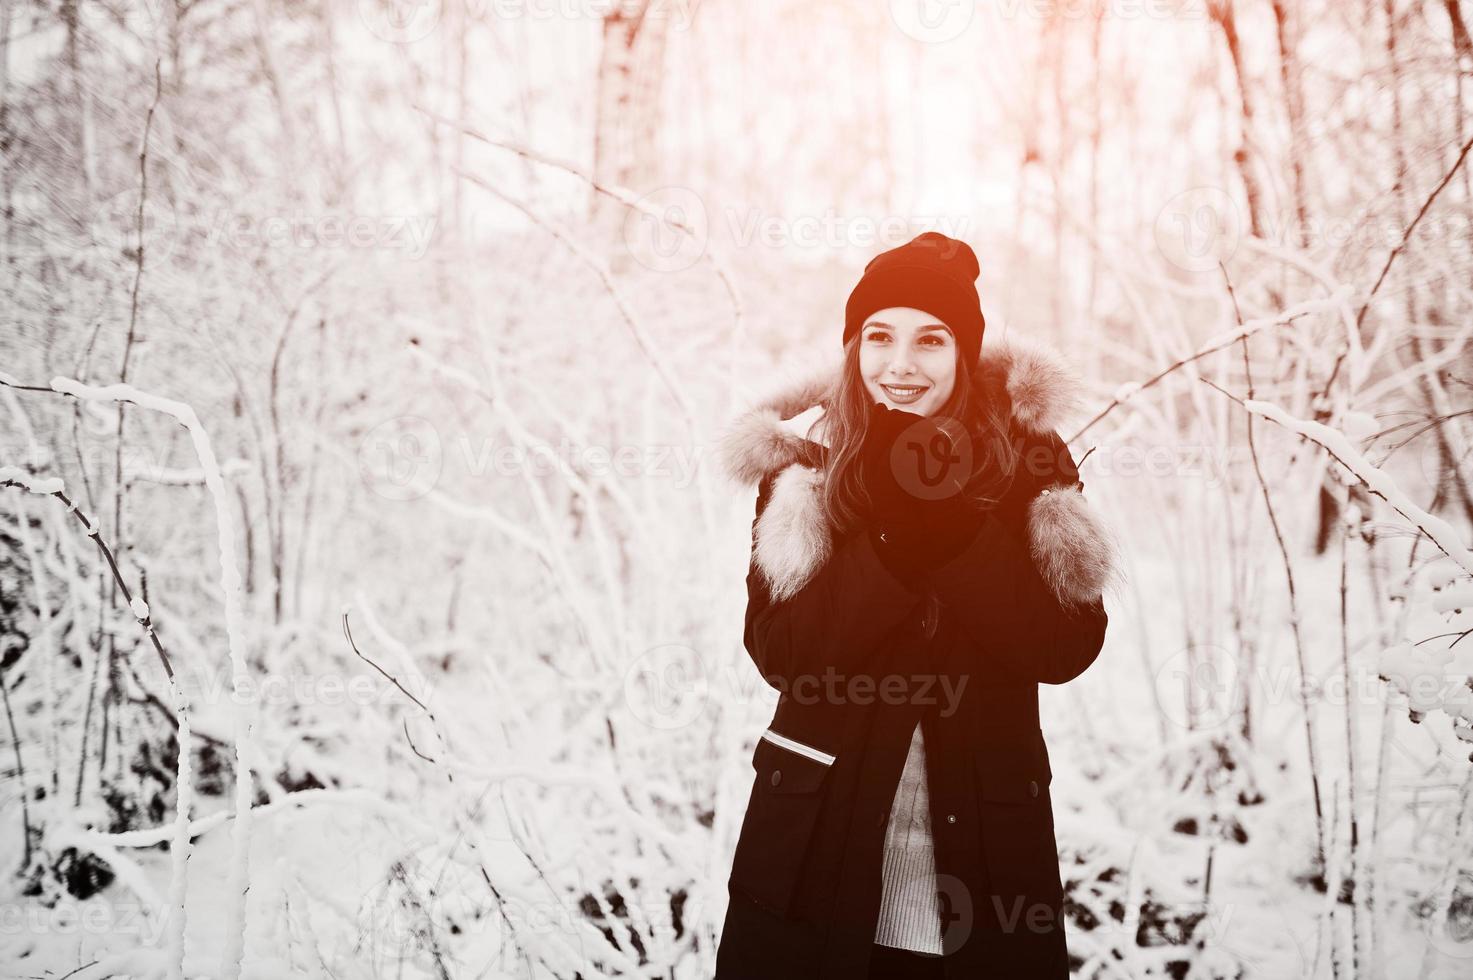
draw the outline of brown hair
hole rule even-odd
[[[864,386],[858,366],[861,334],[855,334],[844,346],[844,356],[839,378],[824,403],[825,414],[818,423],[828,446],[821,502],[830,525],[842,536],[862,523],[869,509],[870,500],[859,465],[873,399]],[[994,507],[1011,486],[1017,462],[1017,449],[1010,440],[1011,401],[1004,386],[986,383],[980,361],[972,362],[958,354],[955,385],[949,397],[932,417],[956,419],[962,424],[971,442],[973,471],[962,492],[978,510]]]

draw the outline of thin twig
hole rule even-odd
[[[348,618],[348,611],[344,610],[341,616],[344,633],[354,653],[389,680],[424,712],[431,723],[431,729],[447,760],[449,756],[448,747],[434,715],[425,704],[413,695],[395,678],[359,650],[352,636]],[[514,935],[516,930],[505,911],[505,900],[493,882],[483,860],[477,855],[474,860],[496,904],[497,910]],[[460,785],[451,766],[424,755],[414,744],[405,723],[404,730],[411,749],[415,755],[440,769],[452,791],[458,793]],[[473,820],[464,824],[457,822],[457,841],[469,831],[471,835],[468,841],[470,848],[479,855],[484,849],[477,839],[476,825]],[[538,962],[547,965],[541,956],[537,956]],[[482,795],[489,791],[489,785]]]
[[[1279,424],[1299,437],[1324,449],[1362,484],[1368,493],[1383,500],[1431,541],[1441,551],[1466,571],[1473,575],[1473,552],[1460,545],[1457,532],[1446,522],[1406,501],[1406,507],[1390,498],[1386,492],[1371,483],[1366,476],[1324,439],[1300,431],[1267,413],[1264,408],[1277,408],[1259,403],[1257,408],[1248,406],[1244,400],[1230,393],[1206,378],[1199,379],[1248,411],[1254,411]],[[1362,460],[1367,469],[1381,482],[1385,475]],[[1385,485],[1391,486],[1389,479],[1385,479]],[[1408,513],[1408,507],[1415,513]],[[1310,425],[1318,423],[1299,423]]]
[[[153,646],[167,675],[177,714],[177,766],[175,786],[176,832],[171,846],[172,856],[169,897],[172,918],[168,922],[168,946],[180,952],[180,959],[171,961],[169,968],[171,977],[182,977],[182,957],[186,913],[185,894],[190,847],[188,832],[191,801],[191,765],[193,744],[190,720],[191,706],[174,673],[171,662],[151,622],[151,614],[145,603],[135,603],[112,552],[100,532],[65,494],[63,485],[57,480],[54,488],[39,487],[25,475],[10,468],[0,480],[0,486],[14,487],[33,494],[54,496],[61,501],[80,524],[104,557],[117,587],[128,604],[130,612]],[[78,791],[80,796],[81,782],[79,774]]]
[[[1462,147],[1456,160],[1426,199],[1415,217],[1405,230],[1400,241],[1389,254],[1369,294],[1357,313],[1356,326],[1360,327],[1370,304],[1384,282],[1394,262],[1405,249],[1411,236],[1438,196],[1451,180],[1463,163],[1473,146],[1473,138],[1470,138]]]
[[[113,578],[135,620],[151,643],[171,683],[176,679],[171,663],[151,622],[151,614],[138,615],[133,606],[132,594],[123,578],[112,551],[98,530],[70,498],[60,489],[46,494],[57,498],[77,520],[105,558]],[[34,492],[28,485],[17,479],[0,479],[0,486],[11,487]]]
[[[1359,910],[1362,898],[1358,873],[1359,829],[1356,806],[1356,734],[1354,716],[1357,706],[1355,698],[1346,698],[1344,717],[1347,757],[1347,810],[1349,825],[1349,874],[1351,894],[1351,977],[1359,976],[1361,953]],[[1351,690],[1351,678],[1348,627],[1348,545],[1351,528],[1347,525],[1343,528],[1340,579],[1340,625],[1342,681],[1347,692]]]
[[[413,107],[439,124],[456,130],[486,145],[509,151],[528,161],[559,169],[586,182],[596,193],[604,195],[633,210],[649,215],[692,238],[697,238],[697,231],[664,210],[656,208],[642,201],[629,192],[603,183],[594,176],[575,164],[549,156],[522,145],[490,136],[463,122],[450,119],[419,105]],[[733,321],[733,343],[742,335],[744,313],[740,294],[726,268],[712,253],[708,246],[702,249],[702,256],[722,283],[732,305]]]
[[[1418,213],[1402,234],[1401,239],[1389,254],[1374,284],[1357,313],[1355,326],[1358,333],[1370,305],[1386,278],[1394,262],[1405,249],[1412,234],[1435,200],[1461,167],[1473,145],[1471,137],[1462,147],[1456,160],[1422,205]],[[1337,376],[1349,348],[1348,343],[1338,354],[1331,371],[1320,393],[1322,397],[1327,395]]]
[[[1155,385],[1176,371],[1209,355],[1226,349],[1237,343],[1244,337],[1271,327],[1287,325],[1301,317],[1322,312],[1328,300],[1315,300],[1301,305],[1298,309],[1285,312],[1276,317],[1255,320],[1241,326],[1240,330],[1220,342],[1212,344],[1178,360],[1134,388],[1125,396],[1118,396],[1065,441],[1072,443],[1129,398]]]
[[[1451,636],[1456,636],[1460,640],[1464,637],[1473,632],[1473,627],[1468,630],[1460,632],[1454,631],[1430,636],[1411,644],[1414,646],[1418,646],[1436,639],[1445,638]],[[1454,643],[1449,645],[1449,648],[1459,642],[1455,640]]]
[[[1267,480],[1264,476],[1254,437],[1252,413],[1247,413],[1247,442],[1254,471],[1281,557],[1286,579],[1290,622],[1301,685],[1308,679],[1296,586],[1290,554],[1273,503]],[[1325,873],[1326,852],[1323,808],[1311,710],[1306,702],[1304,706],[1303,721],[1316,821],[1317,858],[1321,876]],[[1248,343],[1248,332],[1244,330],[1241,314],[1226,269],[1219,263],[1239,327],[1239,334],[1249,400],[1255,397]]]
[[[162,94],[161,62],[156,60],[153,99],[147,111],[138,154],[139,180],[140,189],[135,224],[135,274],[131,291],[129,320],[123,347],[119,383],[128,383],[132,351],[135,344],[141,286],[145,268],[144,222],[148,196],[148,153],[152,122]],[[123,470],[123,449],[126,439],[127,404],[120,402],[117,406],[114,449],[113,523],[112,534],[119,547],[126,548],[122,522],[126,489]],[[109,705],[121,702],[116,636],[109,631],[107,638],[107,682],[102,702],[103,712],[103,737],[99,760],[99,780],[106,762],[108,741],[107,732]],[[117,592],[115,583],[109,595],[110,602],[116,602]]]
[[[20,791],[23,839],[23,861],[21,867],[22,873],[28,871],[31,863],[32,853],[31,839],[32,833],[29,811],[29,793],[22,756],[21,739],[16,726],[8,689],[4,676],[0,674],[0,698],[3,702],[12,742]]]
[[[360,651],[352,635],[347,610],[343,611],[340,618],[345,636],[354,654],[371,666],[392,683],[407,697],[412,701],[433,720],[435,715],[420,700],[411,693],[394,677]]]
[[[535,213],[520,202],[474,174],[452,167],[454,173],[518,209],[533,222],[546,230],[594,272],[613,301],[620,318],[629,329],[635,342],[660,378],[679,410],[681,418],[693,440],[699,439],[699,430],[692,407],[666,364],[634,314],[632,306],[604,263],[585,249],[568,233]]]

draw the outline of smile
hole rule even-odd
[[[882,388],[891,399],[899,403],[910,403],[918,400],[921,395],[929,389],[929,385],[901,385],[881,384]]]

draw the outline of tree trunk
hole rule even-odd
[[[1254,237],[1264,237],[1263,208],[1263,194],[1255,171],[1249,146],[1253,136],[1255,112],[1252,94],[1244,76],[1242,58],[1233,0],[1217,0],[1209,6],[1212,18],[1220,27],[1227,47],[1237,83],[1242,117],[1239,142],[1234,152],[1234,157],[1244,188],[1249,211],[1250,231]]]
[[[659,187],[658,138],[660,127],[660,97],[668,19],[660,8],[653,13],[647,0],[636,8],[629,4],[617,5],[603,20],[603,39],[596,79],[596,109],[593,177],[602,184],[624,188],[639,196]],[[626,209],[603,195],[593,195],[590,217],[604,242],[618,242]],[[624,252],[615,246],[612,253],[618,257]]]
[[[1308,210],[1305,198],[1306,168],[1308,149],[1303,120],[1303,97],[1295,43],[1297,32],[1289,21],[1290,13],[1284,0],[1273,0],[1272,4],[1276,23],[1280,74],[1290,133],[1290,165],[1291,191],[1297,226],[1295,241],[1301,249],[1309,247]]]

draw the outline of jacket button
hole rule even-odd
[[[954,814],[948,814],[946,819],[947,819],[948,824],[954,824],[958,821]]]
[[[1029,786],[1029,792],[1032,797],[1037,797],[1039,794],[1039,787],[1037,781],[1030,781]]]
[[[782,774],[780,769],[774,769],[771,774],[770,782],[773,787],[777,787],[780,783],[782,778]]]
[[[879,539],[881,542],[888,543],[887,533],[882,531],[879,535]]]

